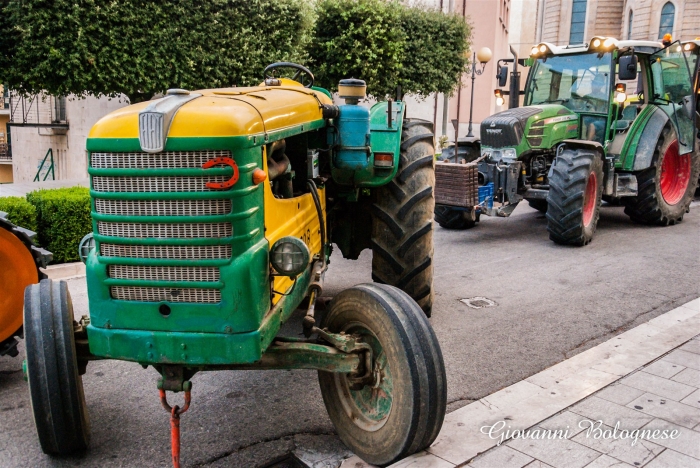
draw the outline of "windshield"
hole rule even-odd
[[[610,53],[598,54],[585,54],[567,55],[548,57],[538,59],[531,71],[527,88],[526,105],[551,104],[561,104],[574,111],[607,114],[611,95],[610,77],[612,58]]]

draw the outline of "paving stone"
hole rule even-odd
[[[664,378],[670,378],[682,371],[686,367],[663,360],[659,360],[645,367],[642,371]]]
[[[603,455],[598,458],[588,465],[584,468],[634,468],[633,466],[611,457],[607,455]]]
[[[698,370],[700,370],[700,355],[679,349],[672,352],[663,358],[663,360]]]
[[[671,378],[672,380],[699,388],[700,388],[700,371],[691,368],[687,368],[682,371]]]
[[[552,468],[551,466],[544,463],[538,460],[534,460],[534,461],[527,465],[526,466],[525,468]]]
[[[391,465],[390,468],[454,468],[455,465],[426,452],[420,452]]]
[[[694,391],[693,387],[646,373],[642,371],[633,374],[621,380],[621,383],[631,387],[658,395],[671,400],[680,401]]]
[[[633,445],[630,439],[596,437],[595,431],[590,434],[585,431],[576,436],[572,440],[611,457],[617,460],[625,462],[635,466],[642,466],[664,450],[665,448],[650,441],[642,440]],[[613,431],[612,427],[603,425],[599,429]],[[625,429],[621,425],[619,429]]]
[[[689,428],[692,428],[700,422],[700,409],[696,408],[655,395],[650,393],[646,393],[626,406],[675,424]]]
[[[369,464],[356,455],[354,455],[349,458],[345,459],[341,464],[339,468],[376,468],[375,465]]]
[[[668,449],[644,467],[646,468],[697,468],[700,464],[700,460],[688,456]]]
[[[527,439],[516,439],[508,442],[508,446],[537,459],[555,468],[582,468],[589,463],[600,456],[600,453],[570,440],[564,439],[539,439],[535,440]]]
[[[681,307],[684,307],[692,309],[690,310],[700,311],[700,298],[694,300],[682,305]]]
[[[699,389],[681,401],[681,403],[698,408],[700,408],[700,389]]]
[[[565,411],[546,420],[540,423],[539,426],[545,429],[552,430],[568,430],[569,439],[571,438],[583,430],[585,428],[579,427],[579,422],[584,418],[580,415],[573,413],[569,411]]]
[[[634,400],[645,393],[644,391],[624,385],[625,384],[615,383],[599,391],[595,396],[620,405],[625,405]]]
[[[670,423],[661,419],[655,419],[641,429],[678,431],[676,438],[668,438],[664,439],[658,438],[652,441],[657,444],[683,454],[700,460],[700,433],[675,424]]]
[[[605,424],[612,426],[619,421],[621,427],[631,430],[639,428],[652,421],[654,418],[639,411],[622,406],[594,396],[592,396],[572,407],[570,411],[581,415],[593,421],[601,420]]]
[[[685,344],[679,348],[679,349],[690,352],[696,354],[700,354],[700,340],[691,340]]]
[[[469,463],[468,467],[481,468],[492,468],[496,467],[503,468],[523,468],[535,459],[515,450],[507,446],[501,446],[487,452],[482,456],[481,456]]]

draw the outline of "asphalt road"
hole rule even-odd
[[[696,200],[682,224],[659,229],[632,224],[619,207],[604,206],[595,240],[585,248],[565,248],[549,242],[542,214],[521,205],[509,219],[484,218],[476,228],[464,232],[435,228],[435,307],[431,321],[440,341],[447,368],[449,412],[540,371],[644,321],[700,296],[700,202]],[[292,451],[316,466],[331,466],[346,453],[326,415],[314,371],[253,371],[205,373],[194,376],[191,408],[182,418],[182,466],[261,466]],[[155,370],[128,363],[107,361],[90,363],[83,382],[92,423],[92,448],[80,456],[58,459],[42,455],[32,420],[26,383],[20,373],[23,351],[19,358],[0,357],[0,467],[71,466],[169,466],[169,417],[159,404]],[[331,295],[360,282],[370,282],[371,255],[366,251],[358,261],[344,261],[337,250],[331,260],[324,294]],[[77,317],[88,312],[84,279],[69,280]],[[482,296],[496,303],[492,308],[472,309],[459,300]],[[301,332],[299,315],[285,325],[288,334]]]

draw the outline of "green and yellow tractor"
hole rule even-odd
[[[697,184],[700,165],[695,136],[696,106],[687,51],[678,41],[665,48],[661,43],[646,41],[621,41],[605,37],[594,37],[587,44],[560,46],[544,43],[534,46],[526,64],[531,66],[526,83],[524,107],[510,109],[491,116],[481,122],[480,154],[476,159],[440,162],[436,165],[435,218],[443,228],[461,229],[475,226],[481,214],[504,217],[511,214],[519,202],[527,200],[531,206],[546,214],[550,239],[559,244],[586,245],[591,241],[597,226],[601,201],[624,205],[626,214],[635,222],[662,225],[679,223],[688,210]]]
[[[132,105],[109,114],[93,127],[87,141],[94,236],[84,242],[90,314],[75,322],[66,283],[46,280],[25,290],[26,365],[34,417],[42,449],[48,454],[66,454],[89,446],[89,421],[80,377],[91,359],[117,359],[154,367],[161,375],[157,385],[173,426],[173,464],[179,465],[179,415],[189,406],[193,375],[201,371],[263,369],[316,369],[327,411],[343,443],[368,462],[383,466],[424,448],[436,438],[447,407],[445,371],[439,344],[427,319],[432,307],[433,134],[429,122],[405,119],[405,104],[398,100],[378,103],[369,109],[358,104],[366,92],[363,80],[341,80],[338,93],[347,103],[335,106],[328,91],[313,86],[313,74],[302,66],[281,61],[266,68],[264,81],[260,86],[190,91],[172,88],[162,98]],[[356,285],[335,296],[325,309],[315,313],[333,243],[348,257],[355,259],[364,248],[371,248],[374,283]],[[298,336],[280,336],[280,327],[299,307],[306,312]],[[167,392],[185,392],[185,407],[170,406]]]

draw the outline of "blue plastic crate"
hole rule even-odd
[[[493,200],[494,186],[492,182],[488,183],[488,184],[478,187],[479,204],[485,208],[492,209],[493,205]],[[484,202],[488,197],[488,202],[484,204]]]

